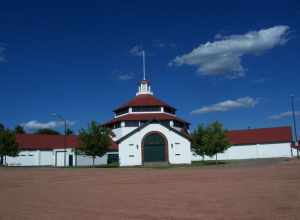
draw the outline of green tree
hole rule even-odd
[[[21,125],[17,125],[14,130],[15,133],[18,134],[25,134],[26,133],[24,129]]]
[[[72,130],[69,128],[67,128],[66,131],[66,135],[70,135],[74,134],[73,130]]]
[[[109,129],[97,124],[94,120],[89,124],[87,129],[81,129],[79,133],[79,142],[80,146],[79,150],[87,155],[92,157],[93,161],[93,168],[95,165],[95,159],[98,155],[100,157],[104,155],[108,150],[111,144],[111,140],[110,135],[111,131]]]
[[[4,164],[6,164],[6,158],[7,156],[11,156],[13,157],[17,156],[19,152],[19,148],[17,143],[15,133],[11,131],[8,129],[1,129],[0,132],[0,148],[1,166],[3,163],[3,157],[4,159]]]
[[[43,134],[54,135],[58,135],[61,134],[57,131],[52,129],[46,128],[42,129],[40,129],[35,132],[35,134]]]
[[[193,132],[191,135],[192,139],[192,148],[196,154],[197,154],[203,157],[202,158],[204,161],[204,157],[206,152],[205,146],[206,147],[204,140],[205,139],[206,131],[206,127],[202,124],[200,124]]]
[[[4,130],[5,128],[3,124],[1,122],[0,124],[0,132]]]
[[[206,134],[205,134],[203,139],[205,147],[205,154],[211,157],[215,155],[216,157],[216,164],[217,162],[217,155],[218,153],[222,153],[231,146],[229,140],[226,135],[226,131],[221,123],[220,123],[216,121],[209,125],[206,129]]]

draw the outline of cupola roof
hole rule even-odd
[[[122,105],[113,111],[115,112],[122,109],[129,107],[146,106],[158,106],[172,108],[170,109],[176,110],[176,109],[165,102],[159,99],[152,95],[146,94],[142,94],[134,97],[134,98],[127,102]]]

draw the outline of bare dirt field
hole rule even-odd
[[[189,167],[165,169],[141,168],[98,169],[65,169],[43,168],[0,168],[0,219],[15,219],[19,220],[34,219],[40,220],[55,219],[69,219],[73,220],[82,219],[144,219],[148,220],[165,219],[187,220],[198,219],[272,219],[300,219],[300,160],[287,160],[263,161],[239,163],[233,165],[221,166]]]

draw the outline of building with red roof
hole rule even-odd
[[[106,164],[110,161],[118,160],[120,166],[137,166],[149,162],[165,162],[171,164],[189,164],[193,161],[203,159],[202,157],[194,153],[192,149],[189,133],[189,128],[190,124],[176,115],[177,109],[154,96],[148,81],[142,80],[136,96],[124,104],[114,110],[114,117],[102,125],[112,129],[113,135],[109,152],[102,157],[96,158],[96,164],[101,165]],[[21,151],[18,157],[7,157],[7,165],[28,166],[90,166],[92,163],[92,158],[85,155],[76,153],[80,145],[77,135],[66,136],[56,135],[17,134],[16,138]],[[218,158],[222,160],[247,159],[281,157],[292,157],[297,155],[297,149],[300,150],[299,145],[292,144],[292,132],[290,127],[286,126],[285,127],[263,128],[227,131],[227,137],[232,145],[229,149],[222,153],[218,154]],[[212,160],[215,159],[205,156],[204,160]]]
[[[19,146],[20,152],[18,157],[7,157],[6,161],[8,165],[13,166],[76,166],[92,166],[92,158],[83,154],[76,153],[76,151],[80,146],[78,136],[74,135],[67,136],[61,135],[33,134],[16,134],[16,141]],[[102,165],[107,164],[107,162],[110,158],[114,158],[117,153],[118,149],[118,145],[112,139],[111,144],[110,151],[101,158],[97,157],[95,165]]]
[[[149,162],[164,162],[172,164],[191,164],[191,143],[190,138],[188,135],[189,123],[176,115],[177,109],[154,96],[149,81],[145,80],[142,80],[135,97],[120,106],[114,110],[114,118],[104,123],[103,125],[110,128],[115,135],[113,139],[118,145],[119,159],[120,166],[137,166]]]
[[[235,160],[248,159],[267,158],[288,157],[292,157],[297,156],[297,150],[292,144],[292,132],[291,127],[285,126],[283,127],[262,128],[239,130],[232,130],[227,132],[227,136],[232,146],[223,153],[218,154],[218,158],[221,160]],[[192,152],[192,160],[202,160],[202,157]],[[206,160],[212,160],[215,158],[205,157]]]
[[[285,127],[262,128],[253,129],[237,130],[232,130],[227,133],[227,135],[232,145],[244,145],[263,144],[284,143],[291,143],[292,137],[292,132],[290,127],[287,126]]]
[[[120,166],[138,166],[150,162],[162,162],[172,164],[191,164],[191,160],[201,160],[203,158],[193,152],[191,144],[191,139],[189,135],[189,128],[190,124],[176,115],[177,109],[154,96],[149,82],[144,78],[141,82],[135,97],[113,110],[115,117],[102,124],[112,130],[113,135],[109,152],[102,157],[96,158],[96,165],[107,164],[111,159],[118,160]],[[91,158],[85,155],[76,153],[80,145],[77,136],[73,135],[67,137],[60,135],[38,135],[18,134],[16,138],[21,150],[19,156],[14,158],[10,157],[7,159],[9,165],[31,166],[54,166],[91,165]],[[232,145],[229,149],[222,153],[218,154],[218,158],[223,160],[286,157],[291,157],[296,155],[297,151],[297,146],[292,145],[292,133],[290,127],[277,127],[273,128],[266,128],[239,130],[235,130],[227,132],[227,137]],[[208,160],[215,158],[205,157]]]

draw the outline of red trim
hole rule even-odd
[[[185,124],[189,124],[189,123],[179,118],[174,115],[169,114],[165,113],[132,113],[121,116],[120,116],[108,122],[104,123],[104,125],[111,125],[118,122],[125,121],[143,121],[156,120],[161,121],[170,120],[174,120]]]
[[[142,145],[142,164],[144,164],[144,141],[146,137],[153,134],[157,134],[161,136],[164,140],[165,144],[164,149],[164,161],[167,161],[169,164],[169,156],[168,145],[168,141],[165,135],[162,133],[158,131],[154,131],[150,132],[144,135],[144,138],[143,136],[141,147]]]

